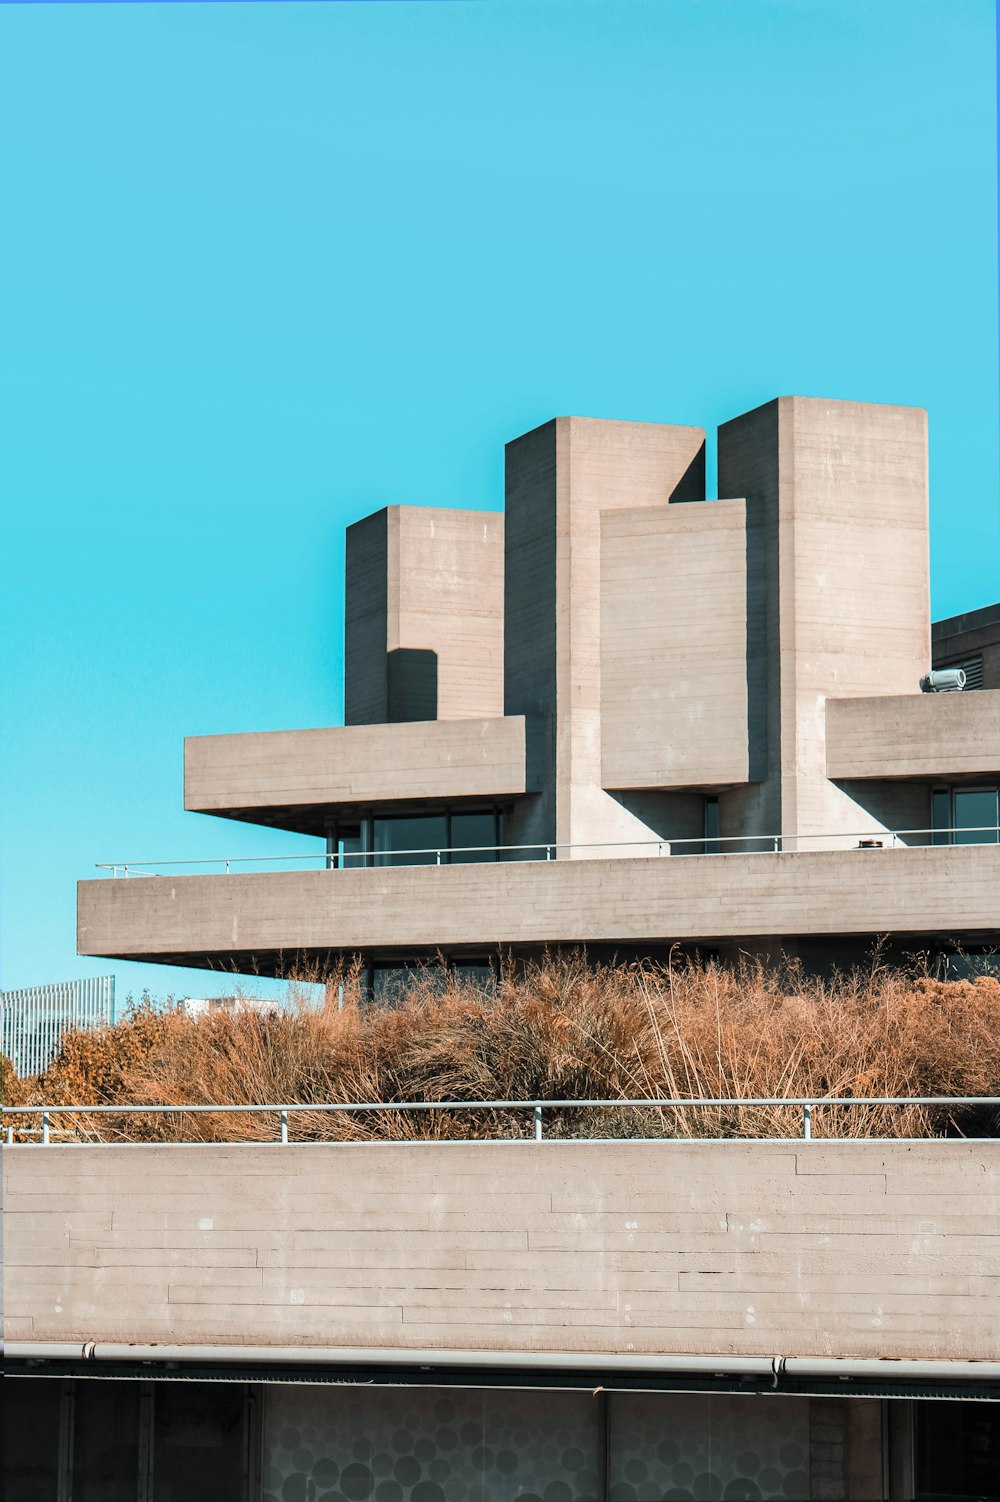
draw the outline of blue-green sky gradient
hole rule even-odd
[[[934,613],[944,616],[999,597],[994,9],[990,0],[491,0],[482,3],[264,4],[4,6],[0,12],[0,130],[7,145],[2,172],[4,619],[4,985],[15,986],[116,969],[120,988],[210,994],[221,980],[74,957],[74,883],[99,860],[274,853],[310,842],[181,812],[182,735],[338,723],[341,713],[343,527],[385,502],[500,507],[503,441],[561,412],[709,426],[784,392],[921,405],[930,409]]]

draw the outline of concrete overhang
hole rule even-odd
[[[827,776],[832,779],[948,779],[1000,774],[1000,690],[972,692],[826,700]]]
[[[476,865],[376,868],[84,881],[78,886],[78,949],[81,954],[274,974],[286,973],[305,960],[321,963],[355,953],[382,956],[539,949],[547,945],[655,945],[677,941],[709,945],[766,936],[941,935],[984,943],[1000,937],[1000,846],[926,846],[902,848],[721,856],[532,861]]]
[[[322,833],[325,815],[332,809],[501,799],[526,793],[524,718],[520,715],[488,719],[439,720],[287,731],[193,737],[185,739],[185,809],[312,833]]]

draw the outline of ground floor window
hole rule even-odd
[[[14,1502],[384,1502],[812,1502],[838,1496],[910,1502],[991,1502],[1000,1472],[1000,1403],[985,1401],[918,1401],[717,1392],[606,1391],[602,1386],[519,1389],[258,1381],[16,1377],[5,1374],[3,1494]]]
[[[574,1392],[405,1389],[275,1388],[268,1390],[264,1422],[264,1502],[315,1495],[364,1502],[616,1502],[658,1502],[667,1498],[735,1502],[742,1499],[807,1499],[811,1491],[809,1468],[809,1401],[800,1398]]]

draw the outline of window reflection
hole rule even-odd
[[[440,864],[443,859],[440,852],[448,847],[447,815],[442,814],[426,816],[375,818],[372,845],[375,866]]]
[[[327,865],[330,869],[363,866],[398,866],[492,862],[500,858],[504,835],[504,814],[500,808],[448,810],[425,814],[363,816],[330,825],[327,837]]]
[[[1000,793],[997,789],[940,788],[932,790],[932,843],[937,844],[996,844],[1000,838]]]

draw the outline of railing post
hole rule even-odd
[[[543,1133],[542,1108],[536,1105],[533,1112],[534,1130],[534,1141],[541,1141]]]
[[[280,1140],[282,1144],[287,1144],[289,1140],[288,1127],[288,1113],[286,1109],[282,1109],[280,1113]]]
[[[43,1145],[49,1143],[50,1139],[50,1116],[48,1110],[42,1111],[42,1141]]]
[[[440,849],[436,851],[436,864],[440,866],[442,863],[442,852]]]
[[[776,834],[773,838],[773,853],[780,853],[780,837]]]
[[[812,1103],[808,1103],[803,1106],[803,1139],[810,1140],[812,1136]]]
[[[552,860],[553,856],[553,850],[551,846],[546,846],[546,860]]]

